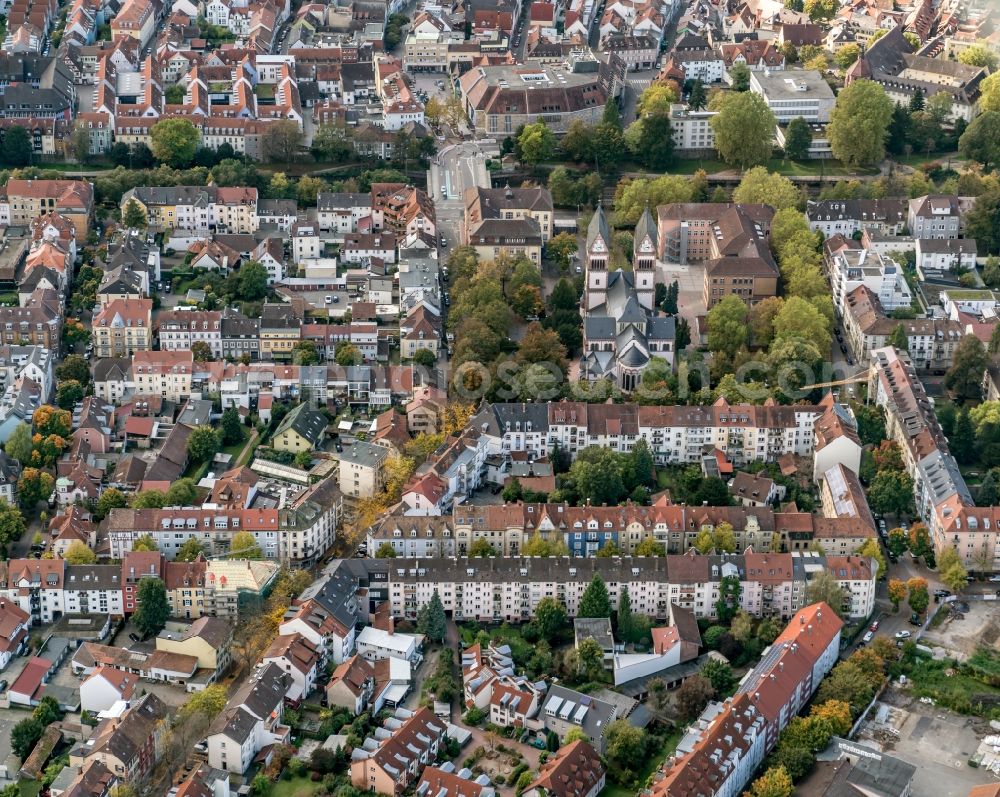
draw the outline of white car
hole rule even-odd
[[[989,578],[989,581],[993,583],[1000,583],[1000,575],[994,575]]]
[[[863,643],[867,643],[871,642],[874,636],[874,632],[870,630],[863,636]]]
[[[911,632],[904,629],[896,632],[895,637],[897,639],[907,639],[911,637]]]

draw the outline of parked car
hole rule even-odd
[[[863,643],[867,643],[871,642],[874,636],[874,632],[870,630],[863,636]]]
[[[920,617],[917,613],[912,613],[909,619],[909,624],[916,626],[922,626],[922,621]]]
[[[138,634],[134,633],[129,633],[129,638],[132,642],[137,643],[141,641],[141,638]]]
[[[911,637],[911,632],[908,630],[901,630],[895,633],[895,639],[907,639]]]
[[[879,621],[877,620],[871,624],[870,629],[873,632],[877,631],[877,630],[879,626]]]
[[[3,692],[7,690],[8,686],[8,681],[5,679],[1,680],[0,681],[0,692]]]

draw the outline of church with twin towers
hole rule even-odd
[[[580,378],[589,380],[610,379],[624,391],[632,391],[641,381],[643,371],[653,357],[664,359],[673,367],[675,352],[675,318],[656,312],[655,303],[658,239],[657,224],[647,206],[635,227],[631,271],[612,266],[613,238],[603,207],[600,202],[588,226],[586,241],[583,313],[584,340],[580,366]]]

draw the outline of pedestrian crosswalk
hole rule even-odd
[[[650,77],[643,78],[628,78],[627,81],[632,88],[640,92],[649,87],[654,80]]]

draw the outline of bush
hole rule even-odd
[[[529,769],[529,767],[525,762],[519,765],[511,772],[506,781],[508,786],[514,786],[518,781],[521,775]]]
[[[465,724],[472,726],[477,726],[485,719],[485,713],[477,707],[474,706],[468,710],[463,717]]]

